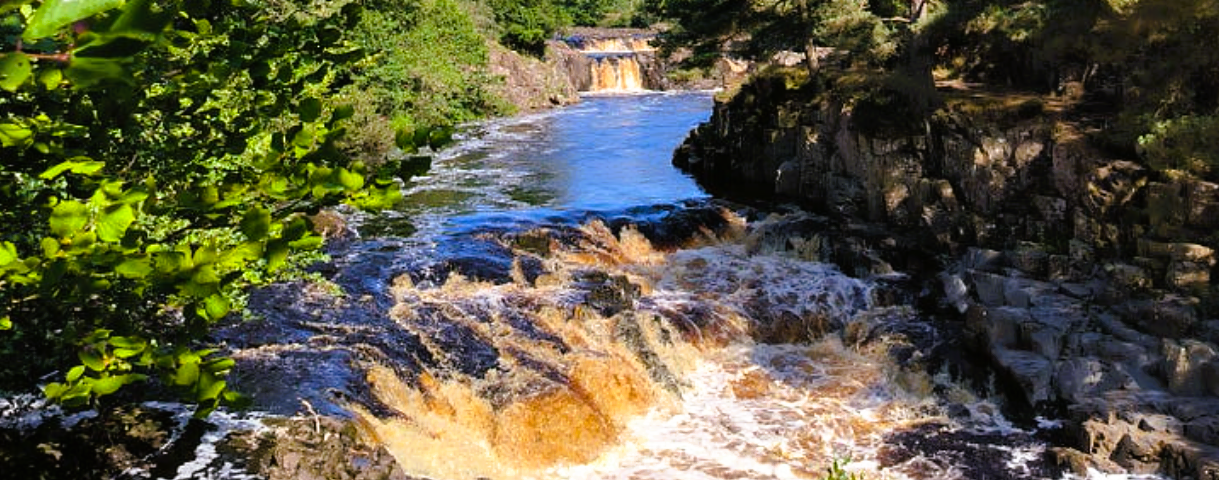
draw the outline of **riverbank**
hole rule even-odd
[[[865,112],[821,97],[815,87],[793,85],[781,75],[756,79],[731,99],[717,104],[712,120],[698,129],[679,150],[674,161],[714,193],[760,200],[794,202],[834,218],[849,247],[829,250],[828,258],[862,279],[892,270],[916,274],[929,294],[928,308],[957,317],[963,342],[977,358],[1001,372],[1013,402],[1045,415],[1068,420],[1054,453],[1056,461],[1081,475],[1092,469],[1109,472],[1162,473],[1178,479],[1219,477],[1219,364],[1216,360],[1218,287],[1214,279],[1219,186],[1184,171],[1154,169],[1095,147],[1089,140],[1094,118],[1069,99],[980,87],[940,86],[946,105],[922,122],[901,130],[878,126],[877,112]]]

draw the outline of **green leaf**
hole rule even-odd
[[[44,257],[54,257],[61,251],[61,247],[59,241],[50,237],[44,237],[40,243]]]
[[[293,219],[285,225],[281,234],[281,240],[294,240],[299,239],[308,234],[310,230],[308,220],[302,217],[298,217]]]
[[[78,356],[82,363],[89,368],[95,371],[101,371],[105,369],[106,365],[103,359],[94,348],[88,347],[78,351]]]
[[[117,200],[119,203],[135,204],[141,202],[150,197],[150,194],[145,187],[139,186],[124,192]]]
[[[87,157],[76,157],[60,163],[48,169],[38,176],[46,181],[52,179],[65,172],[92,176],[96,174],[105,166],[105,162],[92,160]]]
[[[95,381],[92,386],[92,392],[98,396],[108,395],[114,393],[121,387],[127,383],[128,375],[118,375],[115,376],[100,378]]]
[[[221,279],[211,264],[199,266],[197,267],[194,274],[191,278],[192,282],[202,285],[211,285],[218,284]],[[205,290],[210,292],[210,289]]]
[[[144,278],[153,272],[153,267],[149,259],[140,257],[142,258],[130,258],[124,261],[115,267],[115,272],[123,277],[131,279],[139,279]]]
[[[40,71],[37,80],[48,92],[56,89],[62,84],[64,77],[62,70],[55,68],[49,68]]]
[[[205,371],[199,377],[198,394],[196,400],[201,401],[212,400],[216,399],[225,388],[227,383],[223,380],[220,380],[216,375]]]
[[[303,100],[300,103],[298,111],[302,122],[311,122],[315,121],[320,117],[322,110],[322,102],[316,98],[311,97]]]
[[[23,34],[24,39],[32,41],[53,35],[60,29],[75,22],[108,10],[122,6],[124,0],[46,0],[30,18]]]
[[[309,235],[300,239],[289,242],[289,246],[294,249],[303,250],[311,250],[319,248],[324,242],[324,238],[317,235]]]
[[[223,268],[235,268],[243,266],[247,262],[261,258],[263,251],[263,244],[260,242],[250,241],[242,244],[222,254],[217,264]]]
[[[218,258],[219,255],[217,249],[211,245],[206,245],[198,247],[193,256],[193,264],[197,267],[214,264]]]
[[[306,125],[293,135],[292,142],[293,145],[301,149],[306,149],[311,147],[316,137],[316,131],[313,125]]]
[[[31,76],[32,68],[30,60],[25,54],[18,52],[5,54],[0,60],[0,88],[10,92],[15,92]]]
[[[0,266],[7,265],[16,261],[19,259],[15,245],[10,242],[0,242]]]
[[[288,242],[278,241],[268,243],[265,251],[265,255],[268,271],[274,272],[280,268],[285,264],[289,251]]]
[[[144,352],[144,349],[116,348],[113,352],[116,357],[125,359],[133,357],[140,354]]]
[[[217,358],[203,364],[203,367],[206,371],[218,374],[225,372],[233,368],[236,363],[232,358],[222,357],[224,358]]]
[[[71,244],[69,251],[73,253],[79,253],[89,249],[96,241],[96,234],[91,231],[83,231],[77,233],[71,237]]]
[[[78,88],[87,89],[108,81],[112,81],[128,84],[133,84],[132,76],[125,67],[126,59],[117,59],[82,57],[74,57],[65,71],[67,78]]]
[[[83,203],[73,200],[62,201],[53,208],[49,222],[51,231],[58,236],[65,237],[72,235],[80,231],[88,222],[88,213],[87,208]]]
[[[0,123],[0,146],[5,147],[25,146],[31,143],[33,132],[31,129],[15,123]]]
[[[90,397],[90,392],[92,387],[93,379],[86,376],[80,383],[69,387],[61,394],[59,400],[62,405],[72,408],[78,407],[86,405]]]
[[[349,104],[343,104],[345,105],[340,105],[334,108],[331,119],[331,123],[337,122],[343,120],[350,118],[355,115],[355,108]]]
[[[74,382],[80,378],[81,378],[85,371],[86,367],[83,365],[77,365],[69,370],[66,376],[66,379],[68,383]]]
[[[417,128],[413,133],[413,138],[412,142],[417,148],[427,146],[431,133],[431,128],[425,128]]]
[[[116,242],[120,241],[131,224],[135,221],[134,210],[129,204],[117,204],[106,208],[99,217],[97,223],[97,234],[102,241],[111,242]]]
[[[240,229],[250,241],[257,241],[266,237],[269,233],[271,221],[271,214],[270,210],[262,207],[253,207],[245,212],[240,223]]]
[[[228,314],[231,308],[230,302],[221,295],[213,295],[206,298],[203,302],[203,311],[205,318],[213,322],[221,319]]]
[[[175,385],[182,386],[189,386],[193,385],[198,381],[200,372],[198,363],[184,363],[178,366],[172,380]]]
[[[160,252],[156,252],[152,254],[153,265],[158,272],[165,274],[175,274],[184,269],[189,268],[189,258],[186,253],[178,251],[164,251]]]
[[[141,349],[147,346],[147,341],[139,337],[117,336],[113,336],[106,341],[112,346],[119,348],[136,348]]]
[[[63,384],[55,382],[51,382],[44,386],[43,389],[44,394],[48,399],[57,400],[68,390],[67,386]]]
[[[177,12],[176,3],[172,7],[166,6],[159,11],[155,8],[157,2],[150,0],[131,0],[124,6],[122,14],[111,24],[108,30],[109,33],[121,33],[129,35],[145,37],[153,37],[167,26],[168,22],[172,20]]]
[[[338,181],[343,187],[350,191],[359,191],[364,185],[364,176],[352,172],[344,168],[340,168],[336,170]]]
[[[0,318],[0,331],[11,330],[13,326],[10,316],[6,315]]]

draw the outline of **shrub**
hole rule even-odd
[[[96,405],[127,384],[154,379],[199,403],[199,414],[240,397],[227,390],[223,376],[233,364],[201,341],[214,323],[240,307],[244,287],[272,280],[321,244],[322,238],[312,233],[306,215],[342,202],[365,208],[383,208],[401,195],[394,176],[406,171],[391,163],[375,169],[344,155],[336,146],[354,109],[329,100],[351,77],[352,66],[363,56],[348,27],[360,14],[353,2],[320,16],[286,15],[279,24],[269,20],[270,11],[236,3],[82,0],[67,3],[48,0],[35,7],[23,1],[0,8],[6,35],[0,49],[0,227],[0,379],[7,388],[25,387],[56,367],[67,373],[43,389],[48,396],[69,406]],[[409,149],[415,135],[399,142]]]

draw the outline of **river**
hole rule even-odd
[[[216,412],[191,461],[151,476],[167,478],[250,478],[239,459],[225,458],[217,444],[228,430],[255,428],[266,415],[325,414],[353,418],[361,434],[386,447],[409,477],[439,479],[823,479],[834,466],[837,479],[1021,479],[1064,478],[1046,459],[1056,422],[1040,418],[1012,422],[985,381],[966,388],[940,352],[954,347],[937,324],[910,304],[903,274],[856,279],[819,260],[828,240],[819,233],[824,219],[786,207],[770,212],[714,200],[670,164],[670,155],[689,130],[708,117],[713,101],[707,93],[588,96],[579,105],[550,112],[473,124],[460,131],[456,145],[435,155],[431,171],[405,185],[406,202],[398,210],[352,220],[359,235],[332,245],[333,261],[314,268],[331,287],[291,282],[253,292],[249,309],[262,320],[232,326],[217,333],[238,363],[230,384],[254,397],[256,414]]]
[[[816,260],[820,239],[802,213],[769,214],[714,201],[668,161],[687,131],[708,117],[712,101],[707,93],[586,97],[581,104],[552,112],[487,122],[463,130],[455,147],[437,154],[431,172],[410,182],[402,209],[362,221],[361,237],[339,261],[339,283],[350,291],[384,299],[390,315],[427,353],[369,368],[369,384],[388,415],[356,406],[361,425],[390,449],[408,474],[440,479],[479,478],[767,479],[824,478],[833,464],[868,478],[1043,478],[1059,476],[1046,462],[1045,432],[1006,420],[999,399],[958,385],[944,364],[898,353],[937,346],[936,334],[911,306],[876,300],[887,279],[854,279]]]

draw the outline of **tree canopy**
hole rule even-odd
[[[47,396],[68,405],[97,405],[129,383],[153,380],[200,404],[200,413],[241,398],[226,388],[224,376],[233,363],[202,342],[211,325],[240,308],[246,287],[279,278],[313,255],[324,239],[310,228],[310,213],[341,204],[380,210],[400,197],[400,180],[420,172],[420,166],[396,155],[365,162],[343,146],[351,119],[362,106],[347,103],[345,91],[367,77],[369,56],[392,53],[362,42],[357,26],[367,11],[359,1],[335,2],[327,9],[301,9],[286,1],[269,6],[238,2],[182,2],[167,0],[46,0],[5,2],[0,13],[0,247],[0,383],[17,389],[58,368],[62,373],[44,387]],[[445,141],[445,129],[423,127],[396,133],[397,146],[407,151]]]
[[[785,50],[808,53],[822,46],[841,53],[835,72],[814,80],[834,85],[828,93],[867,102],[881,102],[885,111],[909,111],[916,117],[927,114],[939,104],[933,81],[953,78],[999,87],[1066,96],[1069,90],[1083,90],[1086,98],[1079,99],[1108,118],[1097,141],[1158,168],[1178,168],[1219,179],[1219,54],[1212,44],[1219,35],[1219,1],[1215,0],[756,0],[654,0],[648,7],[675,23],[666,36],[667,48],[692,48],[692,61],[705,64],[723,54],[767,62],[774,53]],[[908,124],[912,117],[890,116]],[[816,61],[808,62],[811,71],[818,70]]]

